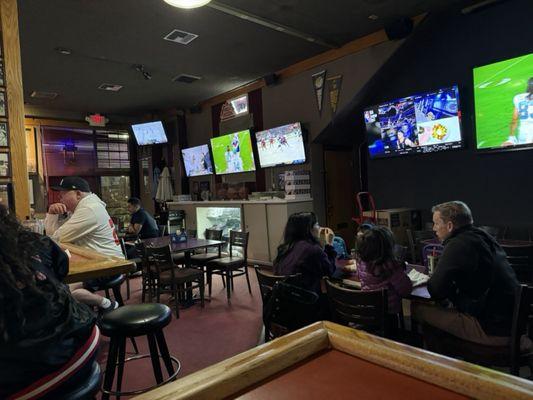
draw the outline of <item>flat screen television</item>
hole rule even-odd
[[[210,154],[209,149],[207,144],[199,146],[193,147],[181,150],[184,163],[185,170],[188,177],[208,175],[213,173],[213,168]]]
[[[255,171],[255,165],[250,132],[249,130],[245,130],[210,139],[215,169],[216,174],[227,174],[251,171]]]
[[[433,91],[410,96],[383,103],[365,110],[364,114],[370,158],[382,158],[410,154],[426,153],[461,148],[463,144],[460,120],[461,115],[459,107],[459,93],[457,85]]]
[[[271,167],[282,165],[300,164],[305,163],[306,159],[301,123],[294,123],[282,126],[259,132],[255,134],[259,158],[259,162],[262,168]]]
[[[476,136],[476,145],[478,150],[509,150],[533,148],[533,53],[479,67],[473,69]]]
[[[146,145],[158,144],[167,143],[167,138],[161,121],[156,121],[152,122],[132,125],[132,129],[137,142],[139,146]]]

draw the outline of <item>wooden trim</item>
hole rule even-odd
[[[26,137],[24,125],[24,105],[22,79],[17,4],[17,0],[0,0],[0,14],[3,43],[3,53],[5,72],[9,133],[11,172],[13,187],[13,195],[16,214],[19,219],[23,220],[30,216],[30,211],[26,147]]]
[[[48,118],[42,118],[36,117],[26,116],[24,120],[26,125],[42,126],[55,127],[63,127],[76,129],[95,130],[128,130],[129,126],[122,124],[109,124],[104,127],[100,127],[90,126],[87,122],[74,120],[68,120]]]
[[[384,29],[378,31],[354,40],[337,49],[332,49],[302,61],[296,63],[275,73],[280,76],[282,80],[344,57],[361,51],[368,48],[385,42],[389,40]],[[229,91],[200,102],[200,106],[211,106],[257,89],[265,87],[264,79],[260,78]],[[423,13],[412,18],[415,27],[426,17],[427,13]]]
[[[457,393],[479,399],[530,399],[533,388],[532,382],[509,375],[381,338],[367,333],[328,322],[319,322],[312,325],[240,354],[207,368],[134,398],[140,400],[217,399],[228,398],[297,363],[323,350],[332,348]]]

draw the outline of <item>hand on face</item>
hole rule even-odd
[[[67,212],[67,207],[62,203],[53,203],[55,204],[51,204],[48,211],[49,214],[63,214]]]

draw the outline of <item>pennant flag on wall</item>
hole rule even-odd
[[[326,70],[324,70],[312,75],[312,77],[313,85],[317,101],[317,104],[318,108],[320,114],[322,110],[324,86],[325,82]]]
[[[340,94],[340,90],[342,83],[342,75],[337,75],[327,79],[329,86],[329,93],[331,110],[334,115],[337,109]]]

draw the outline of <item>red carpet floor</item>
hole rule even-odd
[[[252,295],[249,294],[244,275],[235,279],[235,290],[232,294],[231,305],[227,303],[225,290],[219,276],[214,277],[212,298],[203,309],[198,304],[186,309],[180,309],[180,318],[175,320],[175,312],[171,324],[165,328],[164,333],[170,353],[181,361],[182,366],[178,378],[199,370],[256,346],[259,342],[262,328],[261,314],[262,304],[254,270],[250,267],[249,272],[252,288]],[[122,387],[123,391],[135,390],[155,384],[150,358],[132,361],[126,364]],[[131,298],[125,302],[131,304],[141,303],[140,278],[130,279],[131,287]],[[105,367],[109,342],[108,338],[102,337],[99,359],[103,371]],[[141,354],[148,354],[148,345],[144,336],[136,339]],[[127,341],[127,357],[134,354],[131,342]],[[166,304],[168,297],[162,296],[161,302]],[[123,285],[123,295],[125,300],[125,285]],[[161,363],[163,372],[165,371],[163,363]]]

